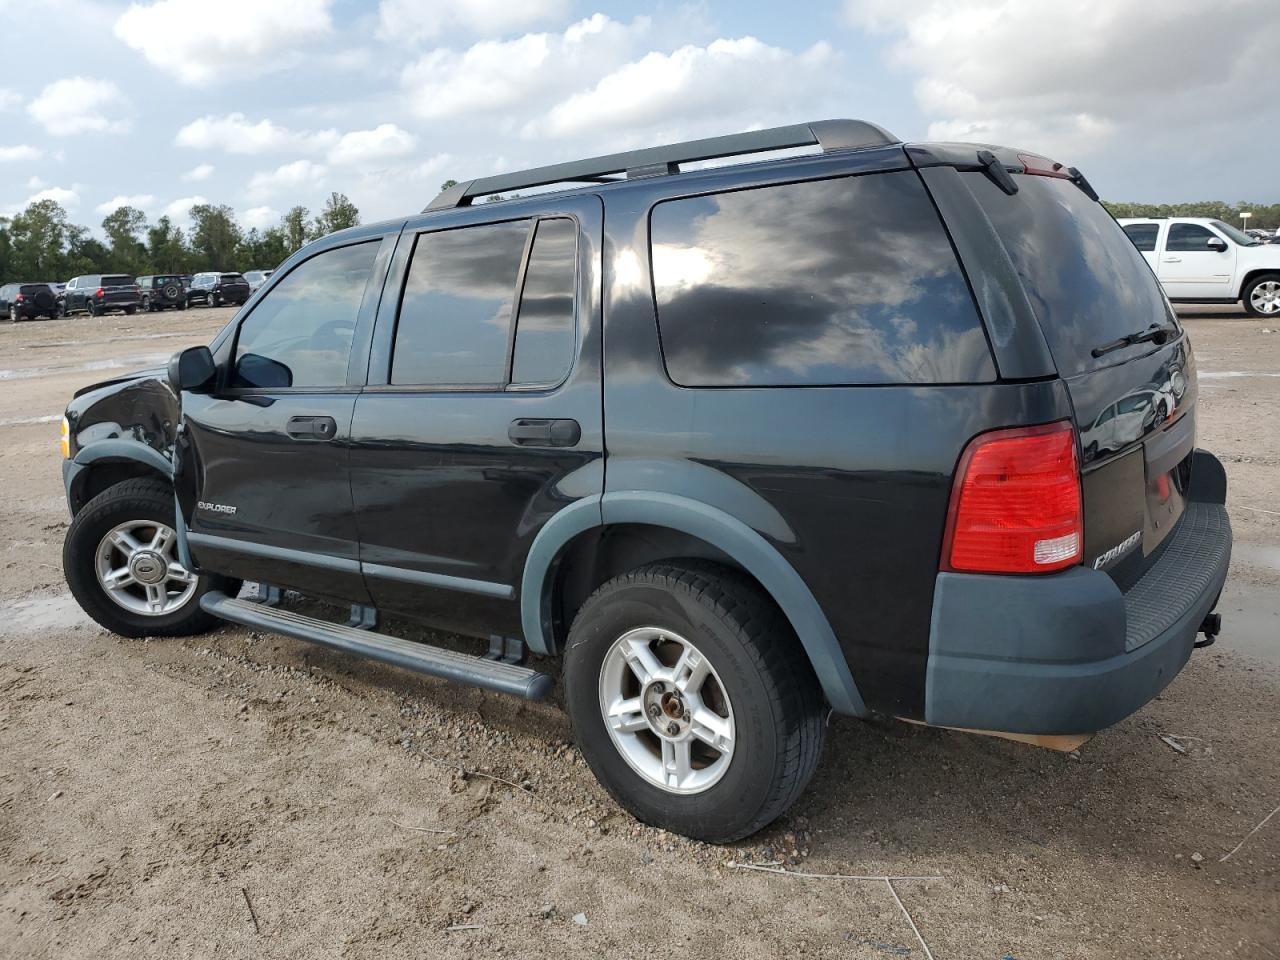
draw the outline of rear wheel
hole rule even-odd
[[[1280,274],[1267,274],[1254,279],[1247,286],[1243,294],[1243,304],[1247,312],[1254,316],[1271,318],[1280,316]]]
[[[218,296],[214,294],[210,294],[208,298],[208,303],[210,307],[221,307],[221,300]]]
[[[137,307],[133,305],[124,307],[124,313],[127,315],[133,315],[136,313]]]
[[[98,316],[98,311],[96,305],[91,299],[86,302],[86,311],[90,317],[94,317]]]
[[[16,306],[10,305],[8,312],[8,322],[15,323],[19,322],[19,315]]]
[[[713,564],[688,561],[648,565],[607,582],[585,603],[573,622],[565,655],[565,699],[578,743],[597,778],[618,802],[644,822],[709,842],[729,842],[758,831],[792,806],[817,766],[824,734],[822,693],[794,634],[776,606],[740,573]]]
[[[134,479],[115,484],[94,498],[77,514],[66,535],[63,554],[64,573],[78,603],[98,624],[122,636],[189,635],[206,631],[219,621],[199,608],[200,597],[214,589],[238,591],[236,584],[216,575],[201,575],[188,571],[177,558],[174,497],[171,490],[157,481]]]

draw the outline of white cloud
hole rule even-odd
[[[42,151],[30,145],[21,144],[12,146],[6,146],[0,145],[0,162],[16,162],[38,160],[42,155]]]
[[[275,225],[279,222],[281,215],[277,210],[269,206],[264,205],[251,208],[239,215],[238,219],[248,229],[264,230]]]
[[[27,200],[27,205],[44,200],[52,200],[68,211],[74,211],[80,205],[80,193],[74,188],[50,187],[32,194]]]
[[[301,159],[291,163],[285,164],[272,171],[261,171],[253,175],[248,186],[248,193],[252,198],[261,199],[283,193],[294,192],[316,186],[322,181],[326,173],[326,167],[305,159]]]
[[[997,142],[1034,149],[1068,162],[1114,141],[1141,145],[1144,155],[1157,152],[1151,139],[1199,122],[1239,123],[1261,109],[1274,116],[1274,91],[1249,74],[1258,64],[1271,62],[1280,43],[1280,23],[1273,0],[1229,0],[1211,5],[1195,0],[1166,0],[1158,5],[1141,0],[1082,0],[1069,4],[973,0],[962,6],[945,0],[846,0],[845,17],[855,26],[893,35],[889,62],[915,76],[914,98],[931,121],[929,137]]]
[[[379,39],[407,43],[433,38],[447,30],[456,28],[478,34],[498,35],[534,24],[563,17],[569,12],[569,0],[453,0],[381,0],[377,33]]]
[[[342,136],[328,153],[329,162],[336,165],[361,166],[411,154],[416,145],[416,137],[391,123],[384,123],[373,129],[351,132]]]
[[[402,70],[401,84],[412,112],[425,119],[441,119],[507,109],[523,104],[560,95],[593,80],[633,55],[636,45],[649,33],[650,21],[641,16],[627,25],[600,14],[569,26],[562,34],[535,33],[504,41],[485,40],[460,53],[443,47],[429,52]]]
[[[48,186],[47,182],[37,175],[33,175],[28,180],[26,184],[27,188],[34,191],[40,190]]]
[[[143,55],[153,65],[188,85],[205,85],[229,76],[250,76],[294,66],[298,60],[297,49],[332,33],[331,0],[220,0],[216,4],[201,0],[161,0],[150,4],[134,3],[116,20],[114,31],[119,39]]]
[[[128,206],[144,210],[150,209],[155,203],[155,196],[151,194],[140,194],[136,195],[118,195],[94,207],[96,212],[105,216],[124,206]]]
[[[180,179],[190,182],[195,182],[207,180],[215,171],[215,167],[207,163],[203,163],[182,174]]]
[[[193,206],[206,204],[210,202],[202,195],[193,195],[177,199],[166,205],[162,213],[173,221],[182,224],[189,222],[189,211]]]
[[[758,125],[810,105],[827,90],[835,55],[830,45],[821,42],[799,53],[765,44],[753,37],[718,39],[705,46],[685,45],[671,53],[652,52],[607,74],[588,90],[576,93],[554,106],[545,116],[524,126],[526,136],[568,137],[608,128],[676,128],[715,119],[725,125],[738,115],[746,116],[748,125]],[[744,100],[743,91],[753,92],[749,100]]]
[[[0,88],[0,113],[15,109],[21,105],[22,101],[22,97],[14,91],[7,88]]]
[[[53,136],[70,136],[88,132],[125,132],[130,124],[119,115],[125,100],[118,87],[111,81],[77,76],[56,81],[46,86],[37,97],[28,104],[27,112]]]
[[[339,140],[338,132],[331,130],[317,132],[295,131],[276,124],[266,118],[251,123],[243,113],[235,112],[221,117],[210,115],[195,120],[182,127],[175,136],[175,143],[180,146],[201,149],[220,149],[233,154],[252,155],[289,150],[315,151],[330,147]]]

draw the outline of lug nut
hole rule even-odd
[[[663,682],[658,681],[653,683],[652,688],[653,692],[659,694],[664,693],[666,688]]]
[[[652,717],[658,717],[661,712],[660,707],[656,704],[651,704],[648,709],[649,715]]]
[[[674,736],[679,733],[679,726],[676,722],[672,722],[668,724],[667,731],[669,735]]]

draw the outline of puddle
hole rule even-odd
[[[1280,574],[1280,546],[1261,544],[1235,542],[1232,546],[1232,555],[1233,559],[1244,561],[1252,566],[1265,568]]]
[[[20,369],[0,369],[0,381],[13,381],[60,375],[71,373],[148,367],[167,361],[171,354],[149,354],[140,356],[93,361],[77,365]]]
[[[92,623],[69,593],[55,596],[36,597],[0,603],[0,636],[8,635],[12,636],[30,632],[64,629],[80,624]]]
[[[61,418],[61,414],[51,414],[51,415],[28,417],[23,417],[0,419],[0,426],[8,426],[59,422]]]
[[[1272,666],[1280,666],[1280,591],[1274,586],[1262,586],[1229,580],[1216,610],[1223,616],[1222,631],[1213,649],[1227,650],[1260,660]]]

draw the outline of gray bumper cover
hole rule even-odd
[[[1042,578],[940,573],[935,588],[926,685],[926,722],[938,725],[1027,734],[1075,734],[1096,732],[1132,714],[1160,692],[1187,663],[1201,622],[1215,605],[1226,577],[1231,545],[1230,521],[1216,489],[1211,492],[1193,489],[1192,495],[1208,493],[1208,498],[1189,502],[1175,532],[1154,565],[1124,594],[1106,574],[1082,567]],[[1197,450],[1196,469],[1220,477],[1222,467],[1209,455]]]

